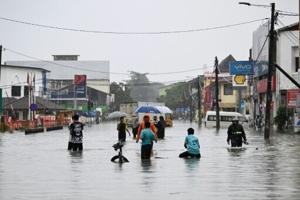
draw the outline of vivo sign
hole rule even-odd
[[[254,62],[252,61],[233,61],[229,63],[230,69],[230,74],[233,75],[253,75],[253,68]]]

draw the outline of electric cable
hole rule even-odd
[[[128,32],[112,31],[92,30],[79,29],[63,27],[49,25],[41,24],[30,22],[13,19],[4,17],[0,17],[0,20],[12,22],[22,24],[39,27],[51,29],[55,29],[65,31],[81,32],[88,33],[104,34],[125,35],[151,35],[170,34],[187,33],[196,32],[207,31],[212,30],[221,29],[238,26],[252,23],[268,19],[269,18],[262,18],[248,21],[225,25],[216,26],[212,27],[201,28],[182,30],[163,31],[151,32]]]

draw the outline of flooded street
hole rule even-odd
[[[221,129],[218,134],[214,129],[198,129],[196,124],[175,121],[174,128],[166,128],[166,140],[161,140],[154,144],[154,158],[149,162],[141,162],[140,157],[140,145],[127,136],[127,141],[123,153],[131,162],[120,165],[110,162],[110,158],[118,153],[111,147],[117,140],[116,122],[104,123],[90,127],[85,127],[84,134],[84,149],[82,154],[67,151],[68,133],[67,127],[63,130],[29,135],[23,133],[7,134],[0,134],[0,200],[21,199],[123,199],[218,199],[227,200],[238,199],[299,199],[300,193],[300,135],[294,134],[273,135],[269,143],[264,142],[263,133],[253,133],[246,129],[247,138],[250,144],[240,151],[230,151],[226,142],[227,130]],[[178,154],[184,151],[183,143],[186,135],[186,128],[194,127],[200,141],[202,158],[198,160],[178,158]]]

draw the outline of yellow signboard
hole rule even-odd
[[[232,80],[233,86],[247,86],[246,76],[244,75],[235,75],[231,78],[233,78],[233,82]]]

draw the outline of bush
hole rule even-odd
[[[277,124],[277,128],[279,131],[283,131],[285,127],[286,123],[288,119],[288,116],[286,111],[286,107],[284,106],[280,106],[277,111],[276,116],[274,119],[275,121],[276,126]]]

